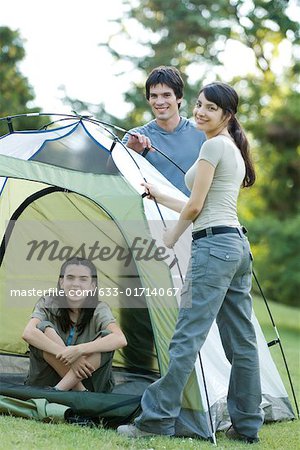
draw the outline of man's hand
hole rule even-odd
[[[71,368],[75,374],[79,379],[85,379],[92,376],[92,375],[95,370],[91,363],[88,362],[85,357],[80,357],[80,358],[76,360],[72,365],[71,363]]]
[[[129,137],[128,141],[126,145],[126,146],[135,151],[138,153],[142,153],[145,149],[150,149],[148,150],[153,151],[155,150],[151,148],[151,141],[147,136],[137,133],[132,133]]]
[[[63,351],[59,352],[56,356],[56,358],[66,365],[68,365],[73,364],[76,360],[82,356],[82,353],[80,343],[79,345],[75,345],[66,347]]]

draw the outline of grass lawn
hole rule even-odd
[[[213,448],[211,443],[195,439],[182,439],[178,438],[172,439],[159,437],[135,440],[131,440],[117,436],[116,431],[93,428],[83,428],[78,426],[63,424],[47,424],[14,417],[0,416],[0,431],[1,435],[0,448],[4,450],[20,449],[24,450],[39,449],[64,450],[96,448],[102,450],[140,449],[147,450],[178,450],[209,449]],[[298,402],[300,402],[299,349],[300,337],[300,311],[286,306],[269,303],[277,326],[293,380]],[[295,450],[300,449],[300,420],[286,422],[267,424],[262,427],[260,434],[261,442],[253,447],[262,450]],[[263,303],[259,298],[254,300],[254,309],[264,331],[267,341],[273,340],[276,336]],[[291,402],[294,408],[286,373],[278,346],[271,347],[271,352],[290,397]],[[225,438],[224,433],[220,432],[217,435],[218,448],[234,450],[248,448],[247,444],[234,443]]]

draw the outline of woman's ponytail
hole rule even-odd
[[[236,145],[240,150],[245,163],[246,173],[242,185],[244,187],[248,187],[254,184],[256,178],[254,166],[252,160],[250,153],[249,144],[245,134],[242,128],[234,114],[233,113],[228,125],[228,130]]]
[[[253,185],[255,181],[255,169],[251,158],[248,140],[247,139],[241,126],[235,116],[238,108],[239,98],[237,92],[228,84],[216,81],[205,86],[199,92],[203,92],[207,100],[213,102],[223,110],[224,114],[229,115],[230,119],[228,123],[228,130],[236,145],[240,150],[245,163],[246,173],[242,185],[243,187],[247,187]]]

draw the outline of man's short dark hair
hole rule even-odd
[[[150,87],[155,86],[159,84],[164,84],[173,89],[174,92],[177,99],[179,99],[183,97],[184,82],[179,71],[175,67],[169,66],[160,66],[153,69],[149,75],[145,83],[146,95],[148,101],[150,97]]]

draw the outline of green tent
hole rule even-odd
[[[178,264],[174,264],[174,255],[168,253],[158,240],[163,226],[162,215],[169,220],[176,220],[176,214],[164,208],[160,210],[141,196],[142,189],[140,185],[144,178],[162,184],[177,195],[182,195],[143,158],[110,138],[88,120],[78,119],[65,126],[41,131],[13,132],[0,139],[0,233],[1,237],[0,266],[0,369],[2,373],[1,393],[24,399],[41,397],[40,389],[32,389],[12,383],[21,377],[22,367],[28,365],[27,347],[20,337],[34,304],[42,293],[56,286],[59,269],[63,261],[75,255],[92,259],[97,268],[101,287],[99,294],[111,307],[128,340],[128,346],[115,353],[114,368],[116,387],[113,394],[106,394],[112,411],[117,408],[116,394],[121,402],[132,401],[132,412],[136,411],[137,401],[148,383],[166,372],[168,364],[168,346],[174,330],[178,309],[180,283]],[[204,392],[203,377],[198,361],[185,389],[176,431],[178,435],[210,437],[212,433],[211,426],[216,429],[228,426],[228,415],[226,409],[226,394],[230,368],[223,351],[218,333],[214,327],[202,352],[208,391],[208,399]],[[254,316],[263,363],[262,376],[264,392],[264,405],[268,420],[289,419],[293,414],[286,392],[270,355],[259,326]],[[79,412],[85,414],[85,409],[73,398],[78,393],[69,393],[60,402],[69,405],[78,405]],[[184,247],[177,256],[185,268],[188,248]],[[101,408],[93,413],[101,415]],[[128,410],[123,419],[128,419]],[[55,402],[60,403],[58,394]]]

